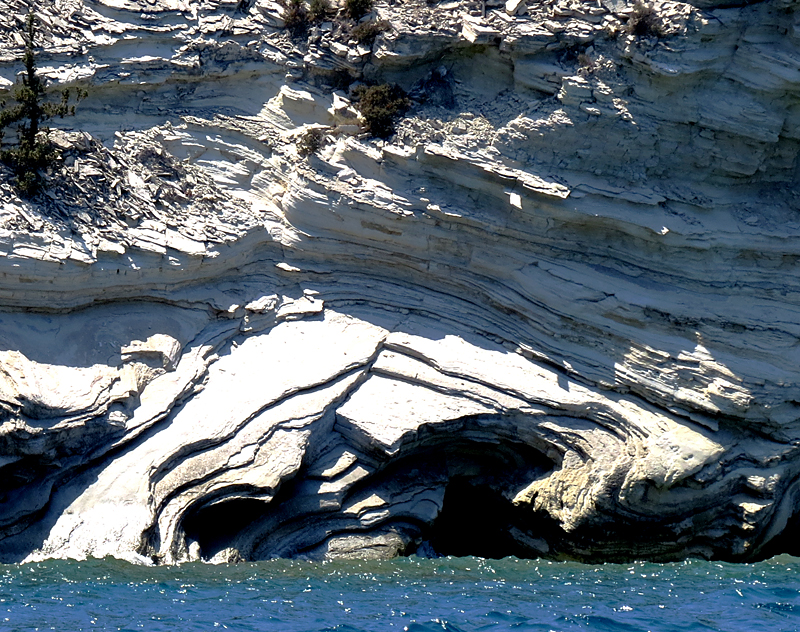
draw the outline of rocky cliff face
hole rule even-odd
[[[623,0],[522,2],[377,2],[370,18],[389,21],[372,45],[350,41],[346,20],[325,21],[293,39],[282,27],[283,10],[270,0],[37,0],[45,45],[39,56],[40,71],[55,84],[87,86],[91,95],[53,137],[65,155],[46,195],[32,202],[19,199],[3,171],[0,227],[0,562],[108,555],[142,561],[262,559],[277,556],[336,557],[453,554],[538,556],[592,560],[707,558],[753,560],[779,552],[799,553],[794,535],[800,519],[800,1],[656,3],[653,28],[634,28],[638,13]],[[413,106],[387,142],[365,136],[344,85],[353,81],[395,81],[411,93]],[[8,92],[20,67],[22,42],[15,30],[29,7],[21,0],[6,0],[0,13],[0,86]],[[302,158],[296,144],[310,126],[325,132],[319,152]]]

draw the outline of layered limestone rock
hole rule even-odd
[[[635,29],[642,10],[622,1],[385,3],[365,18],[389,22],[372,46],[349,39],[352,25],[340,15],[293,38],[284,30],[281,5],[261,0],[56,0],[35,3],[46,44],[37,55],[42,73],[55,85],[86,87],[90,95],[51,137],[64,154],[46,193],[34,200],[19,199],[3,166],[0,209],[0,562],[113,555],[141,562],[258,560],[273,557],[387,557],[412,553],[614,560],[701,557],[742,561],[798,550],[792,535],[800,519],[800,188],[800,2],[655,2],[653,25]],[[354,82],[398,82],[413,102],[389,141],[369,139],[345,86]],[[0,14],[0,86],[8,93],[19,70],[23,42],[16,31],[29,6],[10,0]],[[296,145],[310,127],[325,132],[320,150],[302,158]]]

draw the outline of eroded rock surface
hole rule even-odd
[[[54,84],[88,87],[91,96],[51,135],[65,157],[44,197],[20,200],[2,170],[0,214],[0,562],[110,555],[141,562],[230,561],[276,557],[387,557],[406,554],[509,555],[598,560],[705,558],[753,560],[780,552],[800,553],[792,535],[800,519],[800,163],[800,2],[655,2],[658,32],[635,32],[633,5],[620,1],[377,3],[369,18],[389,21],[372,45],[350,41],[347,21],[332,18],[294,39],[284,30],[281,5],[264,0],[56,0],[36,3],[46,44],[38,56],[42,72]],[[343,85],[355,81],[398,81],[412,96],[412,106],[389,141],[369,139]],[[8,0],[0,14],[0,88],[9,91],[20,68],[21,41],[15,29],[29,8],[22,0]],[[295,145],[310,126],[326,134],[319,152],[301,158]]]

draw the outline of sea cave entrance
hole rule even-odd
[[[408,467],[415,472],[417,484],[434,487],[436,479],[444,488],[441,510],[432,521],[421,526],[418,546],[409,548],[407,553],[430,557],[447,556],[472,556],[495,559],[511,556],[526,558],[540,557],[547,549],[546,541],[554,528],[547,517],[535,516],[529,506],[518,507],[512,502],[516,494],[537,478],[552,470],[555,465],[551,459],[535,447],[508,438],[498,441],[486,441],[484,431],[473,440],[466,431],[455,441],[422,445],[416,454],[412,453],[393,468],[394,472]]]
[[[521,555],[523,551],[512,535],[512,530],[521,517],[519,510],[495,488],[485,484],[476,484],[466,477],[456,477],[447,484],[441,512],[430,527],[427,543],[419,552],[443,556],[473,556],[496,559],[512,555]]]
[[[265,515],[268,510],[268,503],[263,500],[252,498],[241,497],[237,498],[226,499],[203,506],[188,513],[183,522],[183,529],[188,541],[196,541],[200,547],[200,554],[203,559],[208,559],[221,550],[233,544],[242,531],[255,521]]]

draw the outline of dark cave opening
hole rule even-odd
[[[212,504],[203,506],[189,513],[184,519],[182,524],[187,540],[195,540],[200,546],[200,554],[206,560],[231,544],[234,539],[247,527],[266,513],[268,505],[265,501],[253,498],[244,498],[240,497],[218,501]]]
[[[486,558],[497,559],[511,555],[524,556],[520,546],[511,535],[510,530],[519,520],[519,511],[495,489],[488,485],[474,484],[468,477],[457,477],[448,482],[445,493],[441,512],[432,525],[428,534],[428,545],[436,555],[447,556],[474,556]]]
[[[406,489],[441,489],[443,493],[439,514],[431,521],[421,522],[411,519],[409,523],[417,534],[404,553],[428,557],[449,556],[472,556],[495,559],[511,556],[536,559],[548,551],[548,542],[558,537],[558,527],[549,516],[537,515],[529,505],[515,506],[513,498],[534,480],[552,470],[557,464],[539,448],[509,436],[487,440],[486,419],[480,419],[474,426],[469,422],[454,442],[452,436],[418,433],[416,449],[408,449],[405,456],[384,469],[379,476],[366,483],[370,488],[381,489],[387,479]]]
[[[780,533],[778,534],[761,549],[759,549],[757,556],[753,556],[745,561],[761,561],[777,555],[786,554],[795,557],[800,557],[800,538],[796,537],[800,529],[800,512],[795,512],[789,518]]]

